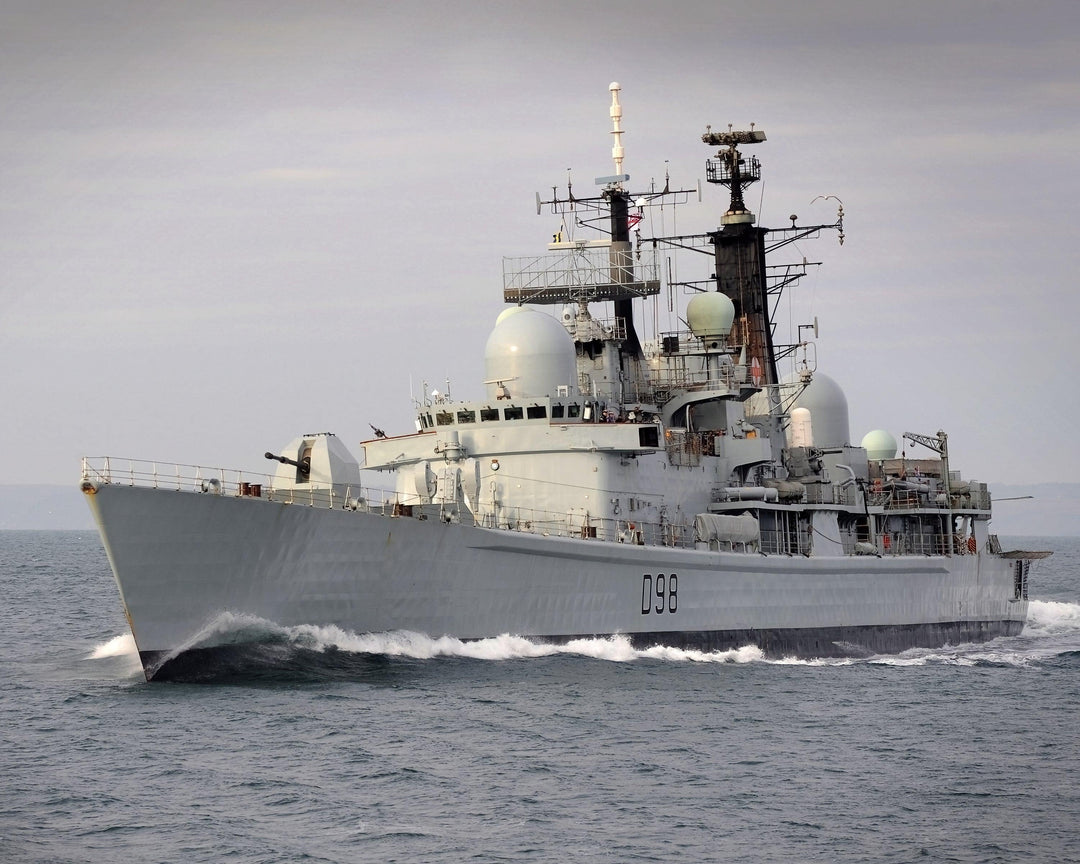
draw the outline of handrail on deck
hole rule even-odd
[[[307,484],[303,486],[274,487],[275,476],[255,472],[105,456],[82,458],[82,483],[122,485],[245,498],[331,509],[342,509],[390,517],[439,518],[445,521],[459,521],[456,504],[442,504],[416,495],[365,486]],[[482,504],[476,509],[475,524],[483,527],[561,537],[640,545],[695,548],[697,540],[693,524],[667,521],[645,523],[636,518],[601,518],[582,513],[553,512],[521,507],[500,506],[487,511]],[[851,555],[872,553],[884,556],[907,555],[963,555],[976,553],[963,538],[946,535],[883,534],[866,543],[868,538],[844,538],[844,551]],[[761,554],[809,554],[812,547],[810,535],[797,532],[761,530],[758,546]],[[474,510],[463,503],[464,510]]]

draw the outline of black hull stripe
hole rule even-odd
[[[629,636],[633,646],[640,649],[658,645],[709,652],[730,650],[755,644],[769,658],[797,657],[806,659],[817,658],[860,657],[878,654],[895,654],[913,648],[933,648],[964,643],[983,642],[997,637],[1018,635],[1023,629],[1024,621],[1006,620],[1002,621],[955,622],[896,625],[875,625],[821,628],[763,629],[668,633],[636,633]]]

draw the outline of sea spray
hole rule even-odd
[[[311,651],[425,660],[463,658],[488,661],[523,660],[556,656],[576,656],[619,663],[649,660],[669,662],[834,666],[868,663],[898,667],[938,664],[972,666],[983,664],[1024,665],[1074,650],[1080,631],[1080,603],[1031,600],[1027,627],[1021,636],[1000,638],[987,643],[909,650],[896,655],[832,658],[768,658],[755,646],[710,652],[657,645],[635,649],[627,635],[576,639],[557,644],[509,634],[474,640],[463,640],[447,635],[435,637],[410,631],[357,634],[333,625],[307,625],[285,626],[251,615],[223,611],[163,662],[191,649],[249,645]],[[119,656],[138,656],[131,634],[124,634],[97,645],[87,658],[95,660]]]
[[[1024,635],[1031,636],[1053,636],[1080,633],[1080,604],[1067,602],[1053,601],[1030,600],[1028,614]]]
[[[129,633],[124,633],[99,644],[88,654],[87,659],[95,660],[123,656],[132,656],[137,659],[137,648],[133,636]]]

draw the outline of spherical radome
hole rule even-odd
[[[560,387],[566,387],[569,394],[576,395],[577,370],[575,345],[564,326],[550,315],[525,307],[516,307],[512,314],[501,316],[488,338],[485,350],[485,364],[488,398],[508,397],[514,399],[557,395]]]
[[[525,311],[525,307],[521,306],[510,306],[500,312],[496,320],[496,326],[508,317],[521,311]]]
[[[867,452],[867,458],[871,461],[878,461],[895,458],[898,447],[898,442],[888,431],[879,429],[870,431],[862,438],[861,445]]]
[[[718,292],[709,292],[696,295],[688,302],[686,310],[686,320],[694,335],[706,341],[716,340],[727,337],[730,332],[735,314],[734,304],[726,295]]]

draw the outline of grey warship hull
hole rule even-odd
[[[816,558],[641,546],[516,532],[377,513],[111,483],[83,485],[97,521],[147,677],[166,677],[172,667],[236,642],[235,622],[250,617],[283,626],[334,626],[357,634],[401,630],[473,640],[508,633],[545,641],[622,634],[637,646],[662,645],[710,650],[757,645],[768,655],[831,656],[888,652],[1016,634],[1022,629],[1028,603],[1017,591],[1014,562],[992,555]]]

